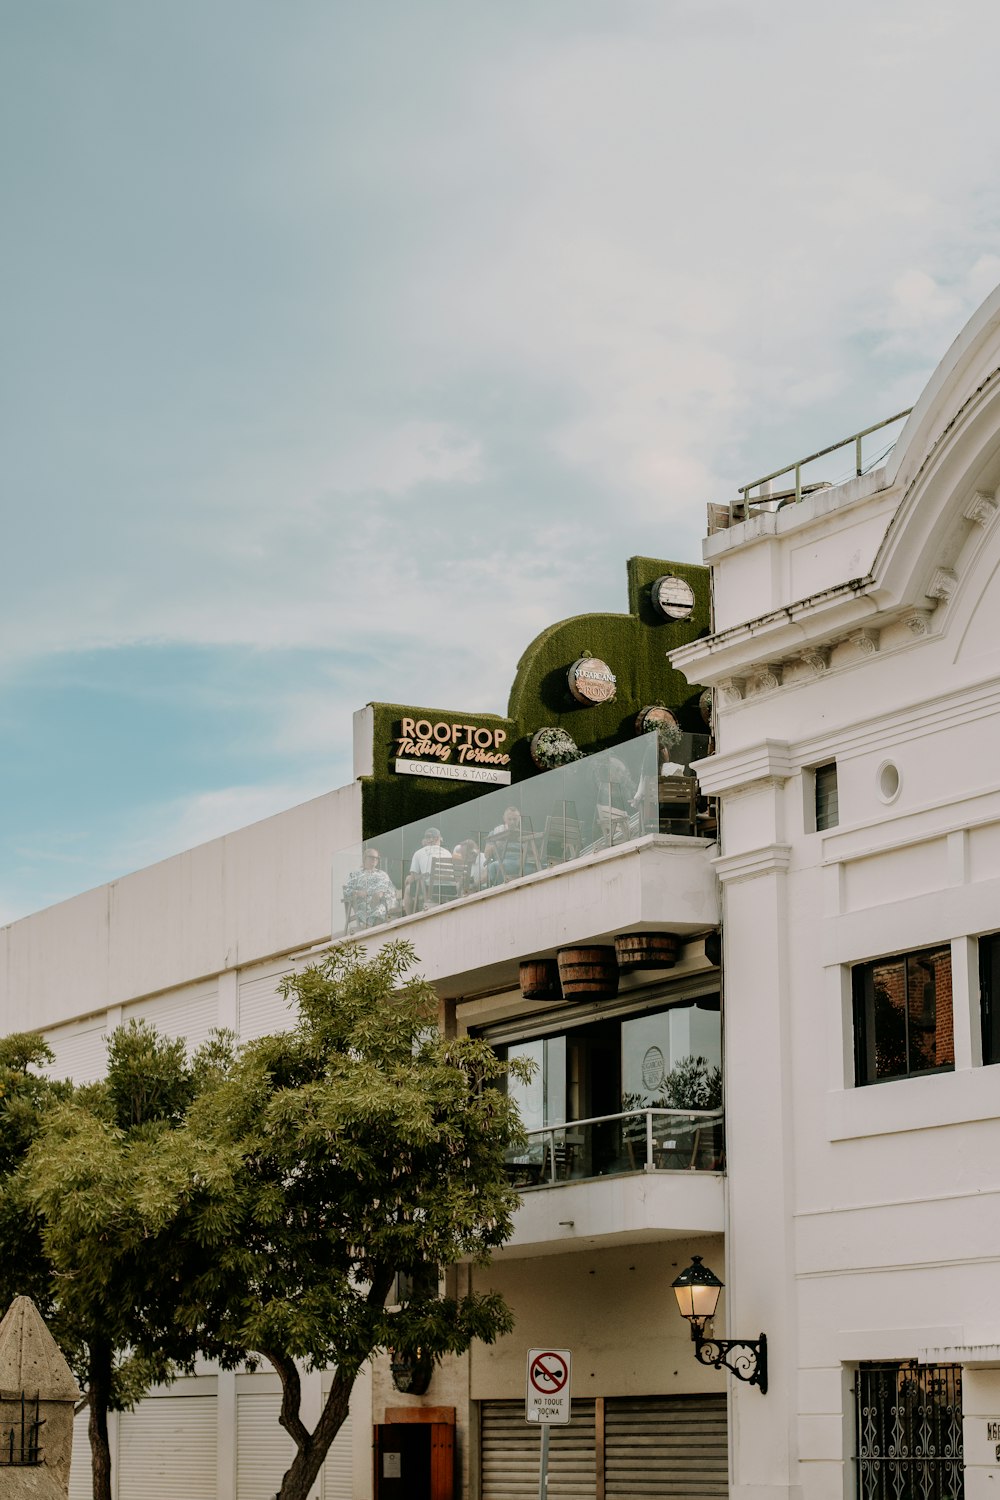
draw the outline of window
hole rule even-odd
[[[906,1362],[860,1365],[856,1383],[857,1500],[959,1500],[964,1494],[961,1365],[922,1365]]]
[[[994,934],[980,939],[980,985],[982,1040],[982,1059],[984,1064],[1000,1063],[1000,934]]]
[[[839,819],[837,767],[835,762],[815,768],[814,777],[814,807],[816,831],[821,831],[838,826]]]
[[[863,1085],[954,1068],[954,1048],[950,946],[945,946],[878,960],[853,968],[853,992],[856,1084]]]

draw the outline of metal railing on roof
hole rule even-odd
[[[802,482],[802,471],[807,465],[818,459],[853,445],[855,450],[855,475],[860,477],[865,471],[863,457],[863,439],[905,419],[913,409],[908,408],[807,456],[794,461],[747,484],[738,487],[739,500],[731,501],[728,510],[728,525],[732,526],[753,514],[753,508],[779,508],[785,504],[800,502],[803,496],[830,487],[830,481]],[[794,476],[794,487],[774,491],[770,489],[771,482],[789,475]],[[764,488],[768,487],[766,492],[755,496],[750,492]]]

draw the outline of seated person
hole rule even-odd
[[[488,867],[489,885],[496,885],[526,873],[532,873],[536,868],[530,847],[525,849],[522,843],[521,813],[518,808],[511,806],[504,810],[503,822],[490,832],[484,852]]]
[[[475,839],[467,838],[456,845],[453,854],[456,870],[460,873],[465,892],[479,890],[487,881],[487,861]]]
[[[451,857],[449,851],[442,845],[440,830],[434,827],[428,827],[422,837],[421,847],[416,850],[411,860],[410,869],[405,881],[403,895],[403,909],[408,915],[420,909],[426,889],[426,878],[431,874],[433,865],[438,859]]]
[[[388,921],[398,908],[398,893],[388,874],[380,868],[380,854],[376,848],[368,848],[363,853],[363,869],[351,871],[343,890],[348,931],[375,926]]]

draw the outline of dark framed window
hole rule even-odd
[[[838,826],[839,814],[837,764],[833,762],[816,768],[814,772],[814,807],[816,831],[822,831]]]
[[[982,1058],[984,1064],[1000,1063],[1000,933],[980,938],[980,994],[982,1041]]]
[[[954,1069],[954,1044],[950,945],[880,959],[852,969],[856,1084],[860,1085]]]
[[[856,1381],[856,1463],[858,1500],[964,1500],[961,1365],[918,1365],[914,1362],[861,1364]]]

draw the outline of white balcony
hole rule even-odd
[[[526,1191],[516,1216],[513,1236],[497,1257],[516,1258],[631,1243],[688,1237],[724,1231],[724,1176],[718,1172],[692,1171],[653,1171],[568,1182]]]
[[[709,839],[649,834],[465,897],[462,901],[422,911],[355,935],[373,953],[390,940],[405,938],[414,944],[421,973],[434,984],[443,1000],[517,988],[520,961],[554,954],[559,947],[612,942],[617,934],[641,930],[667,930],[683,937],[704,933],[719,926],[717,883],[707,854]]]

